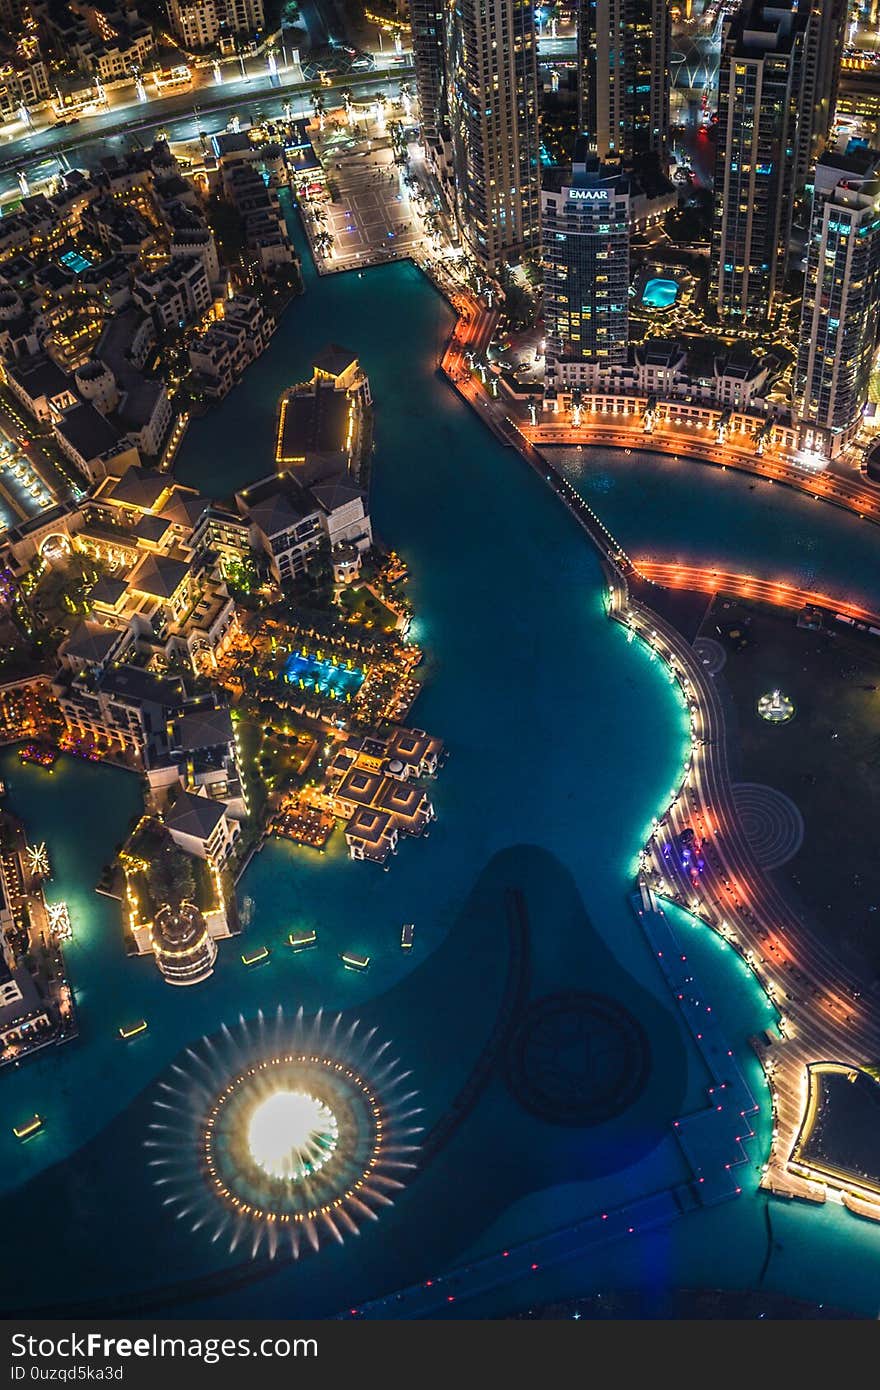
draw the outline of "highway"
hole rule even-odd
[[[37,165],[47,164],[45,178],[63,168],[62,159],[81,165],[88,163],[87,147],[125,137],[143,136],[165,127],[173,140],[194,139],[201,132],[212,134],[224,128],[232,111],[246,118],[249,106],[260,104],[265,115],[270,103],[279,116],[288,100],[295,115],[312,115],[312,93],[320,89],[329,107],[332,94],[349,87],[357,103],[359,97],[365,100],[377,93],[397,94],[401,82],[412,79],[411,55],[403,55],[403,62],[390,55],[378,57],[375,70],[365,73],[350,73],[323,86],[304,79],[299,68],[281,73],[273,80],[266,71],[261,75],[215,83],[165,97],[115,106],[92,116],[83,117],[75,126],[55,127],[49,125],[5,144],[0,151],[0,200],[19,196],[17,172],[23,169],[31,175]]]

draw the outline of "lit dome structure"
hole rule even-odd
[[[158,967],[168,984],[183,986],[201,982],[212,973],[217,954],[216,943],[209,933],[203,915],[194,904],[185,901],[177,906],[167,904],[156,911],[151,930],[151,942]]]
[[[166,1190],[164,1202],[178,1218],[190,1220],[193,1231],[206,1226],[215,1240],[226,1234],[231,1249],[247,1239],[255,1256],[265,1241],[269,1256],[319,1249],[322,1235],[340,1241],[390,1203],[415,1163],[421,1110],[397,1059],[388,1056],[389,1044],[375,1045],[375,1029],[364,1031],[358,1021],[343,1031],[341,1014],[327,1022],[322,1011],[307,1021],[301,1008],[292,1019],[279,1007],[273,1019],[262,1015],[200,1042],[172,1067],[172,1080],[162,1082],[147,1146],[156,1184]]]

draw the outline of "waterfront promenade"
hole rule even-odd
[[[795,585],[786,580],[772,580],[715,568],[658,561],[638,556],[633,562],[634,570],[641,578],[661,587],[693,590],[754,600],[796,610],[809,606],[821,608],[829,615],[839,614],[852,622],[866,625],[880,632],[880,614],[859,604]]]
[[[726,469],[730,468],[792,488],[814,498],[843,508],[880,525],[880,486],[850,466],[839,462],[822,471],[800,466],[796,458],[770,443],[764,453],[758,454],[754,440],[729,433],[722,442],[712,430],[669,425],[648,429],[640,417],[617,414],[598,414],[575,428],[570,419],[554,417],[548,420],[539,417],[535,425],[523,420],[519,427],[527,440],[535,446],[591,447],[595,446],[649,450]]]
[[[473,342],[488,343],[487,310],[474,300],[459,318],[440,364],[451,383],[504,442],[510,444],[555,493],[597,546],[607,568],[609,616],[646,644],[655,659],[661,659],[680,686],[690,712],[692,748],[684,782],[672,794],[665,814],[657,820],[640,859],[645,885],[705,921],[737,949],[781,1012],[777,1038],[757,1040],[756,1048],[771,1087],[774,1130],[761,1184],[776,1195],[824,1202],[827,1186],[792,1170],[790,1163],[807,1101],[807,1066],[827,1058],[854,1068],[873,1066],[880,1055],[880,1026],[873,1003],[863,996],[865,981],[841,965],[806,919],[797,915],[759,864],[743,830],[734,798],[724,714],[719,691],[683,635],[650,607],[651,579],[625,551],[567,479],[534,445],[535,431],[504,416],[469,367],[467,355]],[[693,827],[705,845],[707,869],[695,886],[675,853],[681,831]],[[857,1213],[880,1221],[880,1204],[845,1189],[840,1200]],[[790,586],[767,584],[764,592],[776,603],[821,602],[822,596],[805,597]],[[875,616],[859,608],[859,621],[870,622]],[[758,581],[745,577],[754,588],[751,597],[760,597]],[[644,449],[648,436],[640,430],[637,438]],[[837,474],[824,480],[830,488],[838,482]],[[619,434],[603,442],[621,444]]]

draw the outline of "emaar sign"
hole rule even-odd
[[[592,202],[603,201],[607,201],[610,195],[609,190],[603,189],[569,189],[569,200],[588,201]]]

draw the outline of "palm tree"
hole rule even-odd
[[[351,88],[346,87],[341,90],[340,94],[346,113],[346,120],[350,122],[352,105],[352,100],[353,94]]]
[[[310,98],[314,113],[319,122],[319,126],[322,132],[324,125],[325,103],[323,92],[318,88],[310,93]]]

